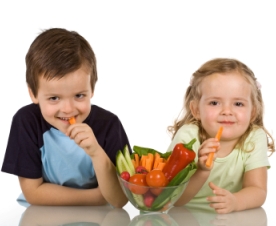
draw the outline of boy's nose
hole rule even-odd
[[[65,113],[70,113],[72,112],[74,108],[74,104],[73,101],[69,100],[64,100],[63,102],[61,111]]]

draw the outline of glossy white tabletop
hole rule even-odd
[[[69,226],[122,225],[139,225],[143,226],[154,225],[176,225],[199,226],[248,226],[276,226],[276,217],[274,205],[276,198],[275,193],[276,187],[272,182],[273,178],[271,175],[271,184],[269,180],[269,190],[267,199],[264,205],[260,208],[221,215],[201,210],[193,210],[182,207],[175,207],[171,209],[165,214],[142,214],[129,203],[123,209],[111,208],[110,206],[92,207],[83,207],[71,206],[67,207],[41,206],[32,206],[26,207],[17,202],[16,199],[20,191],[16,177],[13,177],[14,188],[1,183],[1,191],[0,226],[59,226],[64,225]],[[10,179],[10,176],[0,172],[0,181]],[[271,168],[269,175],[273,172]]]
[[[100,225],[104,226],[111,225],[118,225],[122,226],[133,225],[147,226],[152,225],[177,225],[198,226],[204,225],[209,226],[213,225],[217,226],[221,225],[230,226],[244,226],[248,225],[253,226],[260,226],[275,225],[275,217],[268,215],[264,208],[259,208],[227,214],[221,215],[200,210],[189,210],[183,207],[171,208],[168,213],[148,214],[141,214],[131,206],[127,204],[124,209],[112,208],[110,206],[90,207],[83,207],[71,206],[67,207],[41,206],[30,206],[26,208],[14,203],[13,209],[5,209],[3,215],[1,214],[0,226],[4,225],[37,226],[37,225],[44,226],[64,225],[69,226],[85,226]]]

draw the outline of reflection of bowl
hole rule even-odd
[[[177,222],[175,222],[173,218],[171,218],[168,214],[164,213],[155,213],[157,214],[153,214],[139,215],[133,218],[129,225],[128,226],[146,225],[163,225],[178,226]]]
[[[186,186],[187,182],[176,186],[158,187],[153,187],[137,185],[129,182],[123,179],[118,175],[119,182],[125,194],[132,205],[139,210],[145,212],[164,212],[168,211],[179,198],[182,194]]]

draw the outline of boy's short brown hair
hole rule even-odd
[[[83,66],[85,66],[90,73],[91,87],[93,93],[97,79],[96,59],[94,53],[89,43],[80,35],[76,32],[60,28],[51,28],[40,33],[31,45],[25,59],[26,61],[26,82],[36,98],[38,91],[38,85],[39,77],[43,76],[47,79],[60,78],[67,74],[76,70]]]

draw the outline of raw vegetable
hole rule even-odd
[[[212,153],[209,153],[207,161],[206,160],[206,165],[207,167],[211,167],[213,160],[214,152],[210,152]],[[215,138],[219,139],[218,140],[219,142],[223,129],[223,127],[220,127],[217,133]]]
[[[151,207],[153,202],[154,202],[155,198],[150,192],[146,192],[148,193],[144,194],[144,202],[145,206],[149,207],[150,208]]]
[[[135,194],[145,194],[149,189],[149,188],[145,186],[147,186],[146,179],[146,175],[144,174],[133,174],[135,175],[131,176],[128,182],[129,182],[129,184],[128,186],[131,192]]]
[[[184,183],[187,182],[194,173],[195,172],[197,167],[194,161],[193,162],[189,164],[186,168],[182,169],[169,183],[167,186],[167,187],[172,186],[176,186]],[[176,196],[177,196],[181,195],[182,191],[182,187],[177,187],[173,192],[170,190],[163,190],[161,194],[158,196],[156,198],[153,204],[152,203],[152,208],[158,210],[160,209],[168,202],[173,198]]]
[[[130,175],[127,171],[123,171],[120,175],[121,178],[127,181],[129,181],[130,177]]]
[[[135,172],[138,173],[143,174],[147,174],[148,172],[146,168],[142,166],[138,166],[135,168]]]
[[[137,146],[133,146],[133,151],[135,152],[131,155],[134,156],[135,154],[135,153],[139,155],[140,157],[144,155],[148,155],[148,153],[152,153],[153,154],[157,153],[159,154],[161,158],[163,158],[167,159],[170,154],[171,156],[171,152],[162,153],[150,148],[143,147]]]
[[[134,194],[132,193],[133,198],[135,202],[138,206],[140,208],[145,208],[143,197],[142,195]]]
[[[190,163],[194,160],[196,155],[194,151],[192,150],[192,146],[196,141],[195,137],[187,144],[180,143],[176,144],[168,161],[165,166],[164,165],[163,171],[168,181],[170,181],[174,178],[177,173],[183,169]]]
[[[69,120],[69,122],[71,125],[76,123],[75,117],[71,117]]]
[[[130,176],[134,175],[135,171],[133,166],[131,162],[132,161],[128,162],[127,163],[127,159],[128,159],[130,158],[125,158],[125,156],[123,154],[121,150],[119,150],[116,155],[116,167],[119,174],[120,174],[124,171],[125,171],[129,172]],[[126,154],[127,156],[127,151]]]
[[[130,175],[133,175],[135,173],[135,169],[132,163],[130,153],[127,145],[126,144],[123,150],[123,154],[125,158],[127,163],[128,163],[130,170]]]
[[[151,171],[146,175],[146,181],[148,185],[148,186],[153,187],[165,187],[168,183],[168,181],[164,174],[161,170],[156,169]]]

